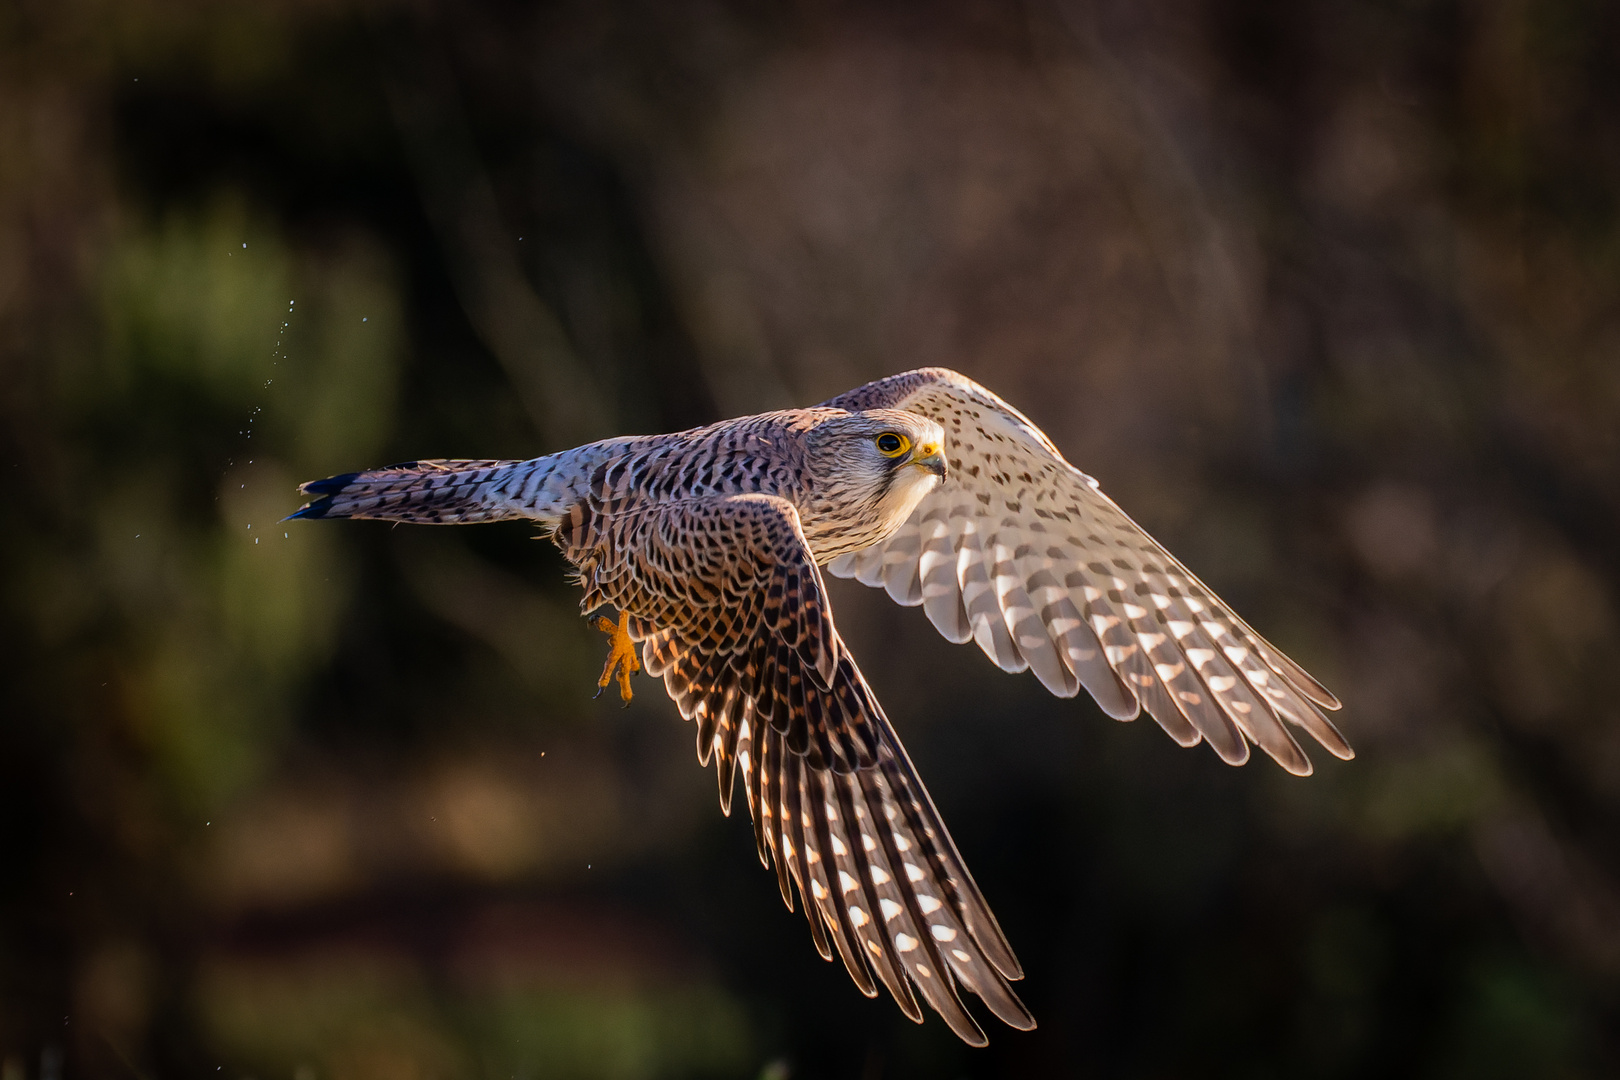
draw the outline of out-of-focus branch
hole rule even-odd
[[[610,435],[615,431],[605,393],[574,351],[555,313],[535,292],[524,275],[510,230],[504,227],[492,184],[484,169],[460,105],[453,74],[429,38],[426,27],[388,35],[383,51],[382,82],[428,217],[438,235],[457,296],[476,333],[508,375],[528,414],[551,445],[572,446]]]
[[[1481,864],[1500,893],[1510,902],[1531,933],[1548,939],[1578,967],[1610,977],[1620,972],[1620,898],[1611,882],[1578,845],[1561,841],[1545,819],[1533,807],[1520,804],[1474,824],[1471,835]]]
[[[1057,100],[1065,104],[1076,125],[1077,143],[1087,146],[1132,220],[1164,286],[1166,296],[1181,318],[1196,326],[1192,339],[1215,353],[1219,368],[1241,374],[1244,384],[1240,392],[1255,404],[1244,412],[1250,422],[1269,423],[1270,384],[1254,349],[1257,299],[1245,285],[1238,267],[1229,224],[1212,203],[1212,192],[1191,161],[1163,96],[1146,84],[1151,62],[1127,62],[1099,29],[1095,9],[1066,0],[1029,7],[1033,41],[1042,44],[1034,56]]]

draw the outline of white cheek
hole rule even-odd
[[[915,508],[940,482],[940,478],[935,474],[924,469],[906,466],[892,483],[889,494],[890,512],[901,519],[908,517]]]

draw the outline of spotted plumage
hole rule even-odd
[[[1183,746],[1205,741],[1227,762],[1243,763],[1252,742],[1297,775],[1312,767],[1288,729],[1301,728],[1341,759],[1352,751],[1323,713],[1339,703],[1303,670],[1262,639],[1071,465],[1022,414],[976,383],[945,369],[925,369],[875,382],[814,408],[764,414],[670,435],[612,439],[531,461],[419,461],[305,484],[311,501],[292,516],[448,523],[527,518],[545,525],[578,573],[586,612],[610,604],[624,613],[624,633],[642,645],[642,662],[696,727],[699,760],[716,762],[722,807],[728,814],[739,773],[763,863],[774,868],[785,904],[802,907],[821,956],[838,955],[859,988],[872,997],[881,983],[911,1019],[922,1020],[918,995],[970,1044],[987,1041],[956,992],[965,987],[1006,1024],[1026,1030],[1035,1023],[1009,987],[1023,973],[891,725],[834,626],[822,571],[883,587],[901,604],[919,606],[947,639],[974,642],[1005,671],[1031,670],[1052,693],[1073,697],[1083,685],[1114,718],[1131,719],[1144,708]]]

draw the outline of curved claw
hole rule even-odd
[[[622,703],[627,707],[633,696],[630,681],[631,675],[641,669],[641,664],[636,652],[635,646],[628,633],[628,612],[621,611],[617,624],[605,617],[598,617],[595,625],[610,637],[610,652],[599,680],[596,698],[614,679],[616,670]]]

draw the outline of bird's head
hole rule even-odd
[[[888,536],[908,518],[919,502],[947,476],[943,431],[935,421],[910,412],[882,409],[840,414],[822,421],[808,434],[807,456],[820,513],[843,520],[829,532],[841,535],[846,550],[857,550]],[[806,521],[807,533],[815,528]]]

